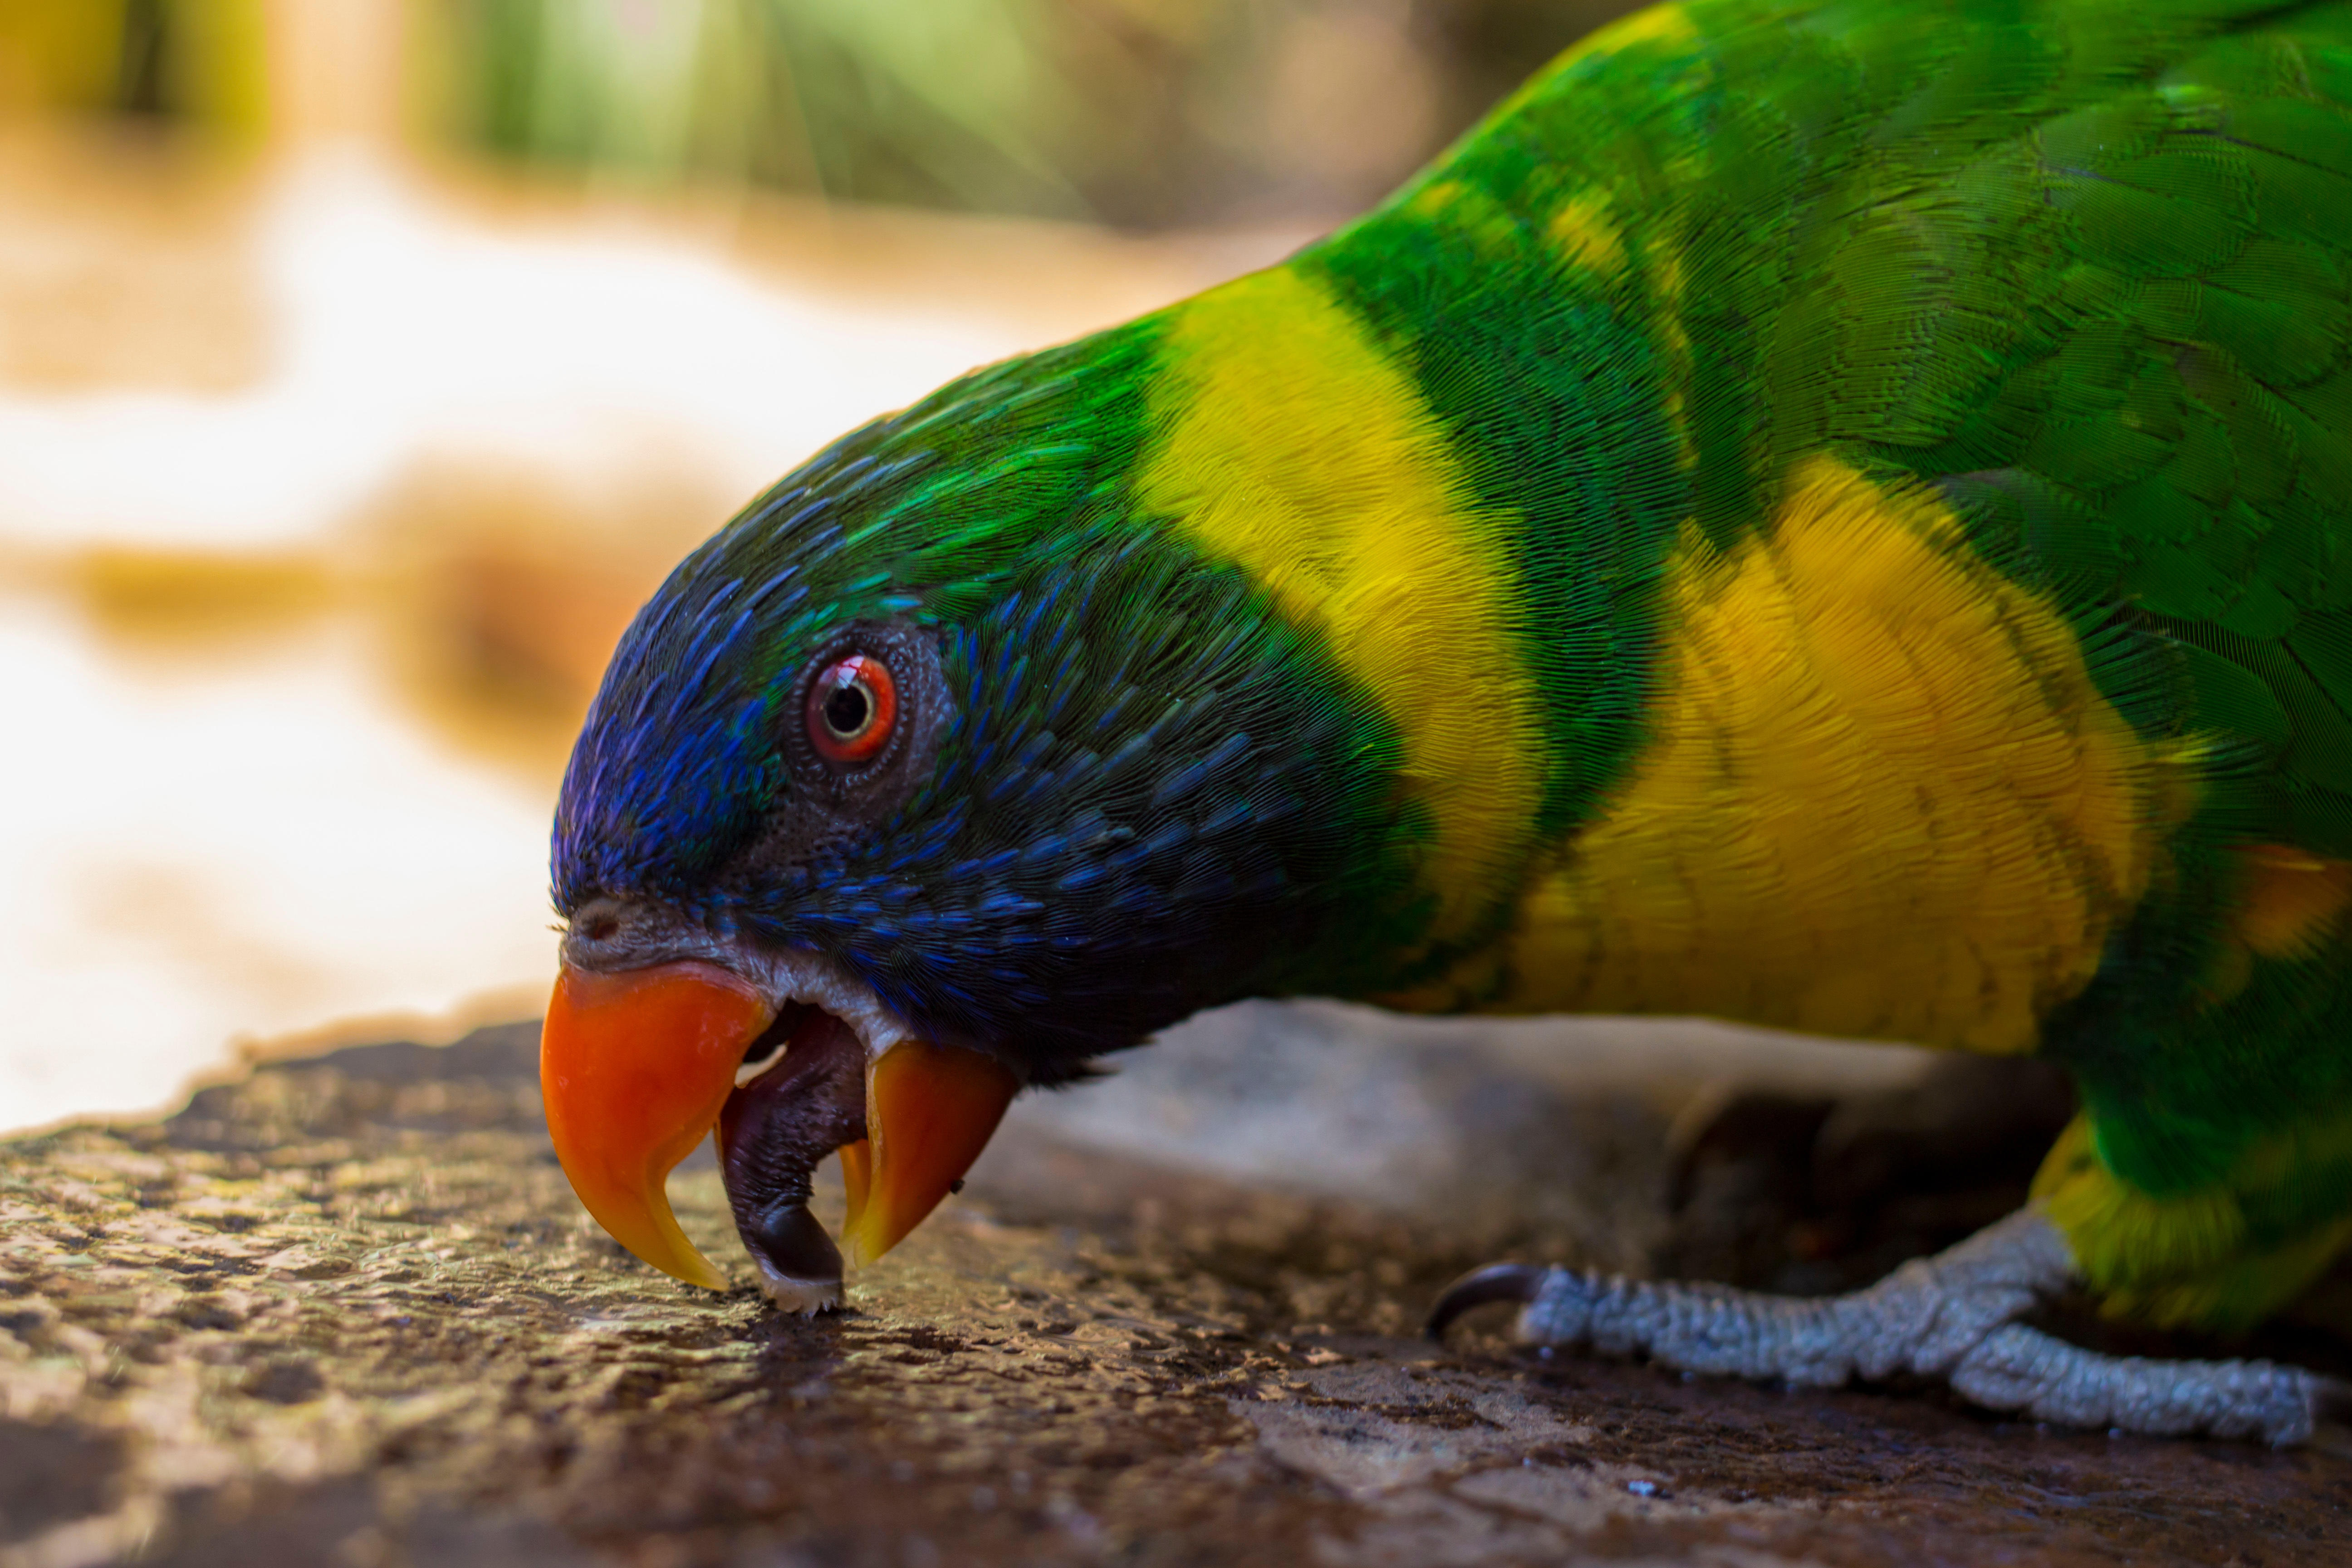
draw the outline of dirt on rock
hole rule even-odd
[[[535,1025],[512,1025],[441,1049],[390,1044],[262,1068],[152,1125],[74,1128],[0,1144],[0,1568],[127,1563],[380,1568],[600,1564],[2332,1564],[2352,1560],[2352,1449],[2338,1432],[2303,1450],[2126,1438],[2003,1423],[1923,1391],[1787,1391],[1514,1351],[1475,1331],[1444,1351],[1412,1334],[1436,1286],[1498,1244],[1596,1260],[1663,1244],[1664,1118],[1628,1100],[1552,1106],[1573,1124],[1588,1199],[1514,1237],[1462,1212],[1477,1172],[1442,1215],[1146,1163],[1091,1142],[1049,1111],[1013,1125],[966,1193],[852,1287],[850,1311],[814,1321],[779,1317],[751,1290],[709,1163],[672,1180],[682,1221],[743,1285],[719,1296],[672,1282],[620,1252],[578,1208],[548,1147],[535,1086]]]

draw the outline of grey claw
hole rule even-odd
[[[1466,1311],[1486,1304],[1507,1301],[1524,1305],[1535,1300],[1548,1269],[1534,1265],[1496,1264],[1470,1271],[1449,1285],[1433,1304],[1423,1330],[1428,1338],[1441,1342],[1450,1324]]]

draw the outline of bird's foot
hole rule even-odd
[[[2205,1434],[2293,1445],[2307,1439],[2317,1418],[2345,1409],[2345,1386],[2304,1370],[2260,1361],[2180,1361],[2105,1355],[2077,1347],[2018,1321],[2077,1279],[2066,1238],[2037,1208],[2030,1205],[1939,1254],[1909,1261],[1869,1289],[1819,1300],[1782,1297],[1709,1284],[1635,1280],[1586,1270],[1505,1266],[1476,1271],[1447,1289],[1431,1315],[1433,1335],[1472,1307],[1503,1300],[1521,1303],[1517,1338],[1532,1345],[1586,1345],[1605,1355],[1640,1355],[1676,1370],[1824,1387],[1904,1374],[1943,1381],[1964,1398],[1991,1410],[2021,1412],[2039,1420],[2154,1435]]]

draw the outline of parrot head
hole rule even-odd
[[[732,1213],[772,1299],[797,1310],[838,1303],[843,1256],[806,1207],[814,1166],[839,1150],[850,1198],[844,1239],[860,1262],[888,1250],[958,1184],[1018,1090],[1085,1077],[1089,1062],[1204,1007],[1244,995],[1345,990],[1378,930],[1414,920],[1390,731],[1307,634],[1287,624],[1246,574],[1195,552],[1129,481],[1149,434],[1136,387],[1150,373],[1148,331],[1137,327],[983,371],[848,437],[776,486],[682,563],[626,631],[594,700],[562,786],[551,854],[563,962],[542,1036],[542,1080],[555,1149],[582,1201],[616,1238],[655,1267],[708,1287],[721,1278],[677,1226],[663,1178],[715,1126]]]

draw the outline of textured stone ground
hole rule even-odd
[[[1639,1367],[1525,1358],[1476,1336],[1444,1353],[1410,1337],[1434,1286],[1494,1247],[1635,1266],[1708,1232],[1664,1216],[1664,1117],[1639,1094],[1570,1094],[1457,1055],[1384,1047],[1360,1054],[1194,1052],[1155,1090],[1148,1072],[1022,1113],[961,1199],[855,1287],[853,1312],[814,1322],[779,1320],[747,1289],[716,1298],[668,1282],[620,1254],[578,1211],[546,1147],[533,1079],[533,1028],[516,1026],[441,1050],[384,1045],[263,1069],[152,1126],[76,1129],[0,1145],[0,1564],[435,1564],[1465,1563],[2338,1563],[2352,1560],[2352,1464],[2339,1434],[2303,1452],[2122,1439],[2001,1424],[1916,1393],[1807,1393],[1676,1380]],[[1934,1195],[1843,1235],[1845,1268],[1970,1201]],[[686,1224],[735,1267],[715,1173],[706,1164],[673,1183]],[[1284,1098],[1322,1118],[1321,1149],[1233,1109]],[[2325,1356],[2330,1339],[2306,1324],[2296,1342]],[[1184,1146],[1223,1154],[1180,1172]]]

